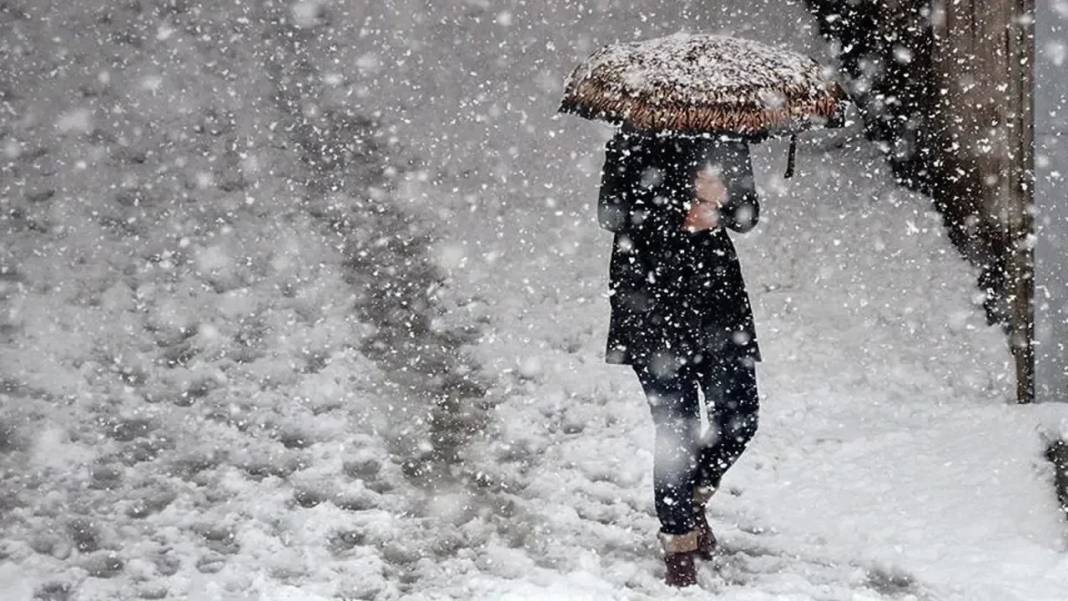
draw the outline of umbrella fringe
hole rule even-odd
[[[747,135],[774,132],[792,132],[839,120],[845,108],[844,95],[837,90],[829,90],[826,96],[806,99],[797,97],[800,90],[785,89],[777,94],[786,98],[780,108],[762,108],[755,92],[739,93],[733,100],[701,105],[686,105],[661,98],[647,98],[639,95],[625,96],[617,90],[604,86],[595,81],[584,80],[576,91],[566,94],[559,110],[589,118],[596,118],[616,122],[628,122],[637,129],[653,131],[667,130],[685,132],[723,131]]]

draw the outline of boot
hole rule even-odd
[[[716,539],[707,520],[706,513],[706,503],[717,490],[712,487],[695,487],[694,494],[695,530],[698,538],[696,556],[703,560],[712,560],[717,544]]]
[[[695,514],[695,531],[697,535],[697,547],[695,554],[699,559],[706,560],[712,560],[717,546],[717,541],[710,527],[703,509],[699,509]]]
[[[696,530],[685,534],[675,535],[667,534],[662,532],[658,535],[663,549],[666,569],[665,582],[668,586],[681,587],[696,585],[697,581],[694,560],[694,553],[697,549],[698,540]]]

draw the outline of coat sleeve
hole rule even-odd
[[[632,203],[633,192],[640,186],[640,176],[633,167],[633,160],[629,160],[622,135],[617,133],[606,145],[605,161],[602,169],[597,211],[599,227],[614,232],[621,232],[627,229]]]
[[[685,208],[678,206],[670,198],[658,196],[655,190],[665,174],[648,167],[644,159],[646,151],[639,144],[632,144],[624,133],[619,132],[607,143],[605,161],[602,171],[598,202],[598,222],[601,227],[612,232],[635,234],[656,232],[672,232],[681,228],[685,217]]]
[[[724,167],[727,174],[728,202],[720,207],[720,218],[723,225],[739,233],[748,232],[756,226],[759,218],[759,200],[755,184],[749,149],[746,142],[736,142],[729,145]]]

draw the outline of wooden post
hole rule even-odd
[[[932,25],[934,40],[932,55],[933,74],[942,95],[936,118],[943,143],[954,149],[943,158],[938,174],[950,190],[949,204],[962,203],[955,209],[975,216],[969,236],[975,243],[974,253],[990,263],[985,270],[993,280],[995,311],[1007,320],[1010,346],[1016,362],[1017,400],[1023,404],[1034,400],[1034,339],[1033,128],[1033,71],[1034,65],[1033,0],[947,0],[933,4]]]
[[[1012,238],[1015,242],[1011,280],[1014,284],[1013,297],[1012,347],[1016,362],[1017,386],[1017,400],[1021,403],[1032,403],[1035,398],[1035,361],[1034,300],[1035,282],[1034,181],[1034,72],[1035,64],[1034,23],[1035,13],[1034,0],[1017,0],[1013,25],[1006,34],[1010,57],[1009,65],[1013,73],[1009,79],[1014,108],[1012,113],[1013,143],[1013,167],[1011,171],[1011,193],[1015,196]]]

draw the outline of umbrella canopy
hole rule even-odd
[[[836,126],[841,123],[846,101],[845,92],[816,62],[806,56],[745,39],[709,34],[679,34],[649,40],[608,45],[597,51],[571,73],[559,111],[617,123],[626,123],[642,131],[690,133],[724,133],[755,137],[796,132],[818,125]]]

